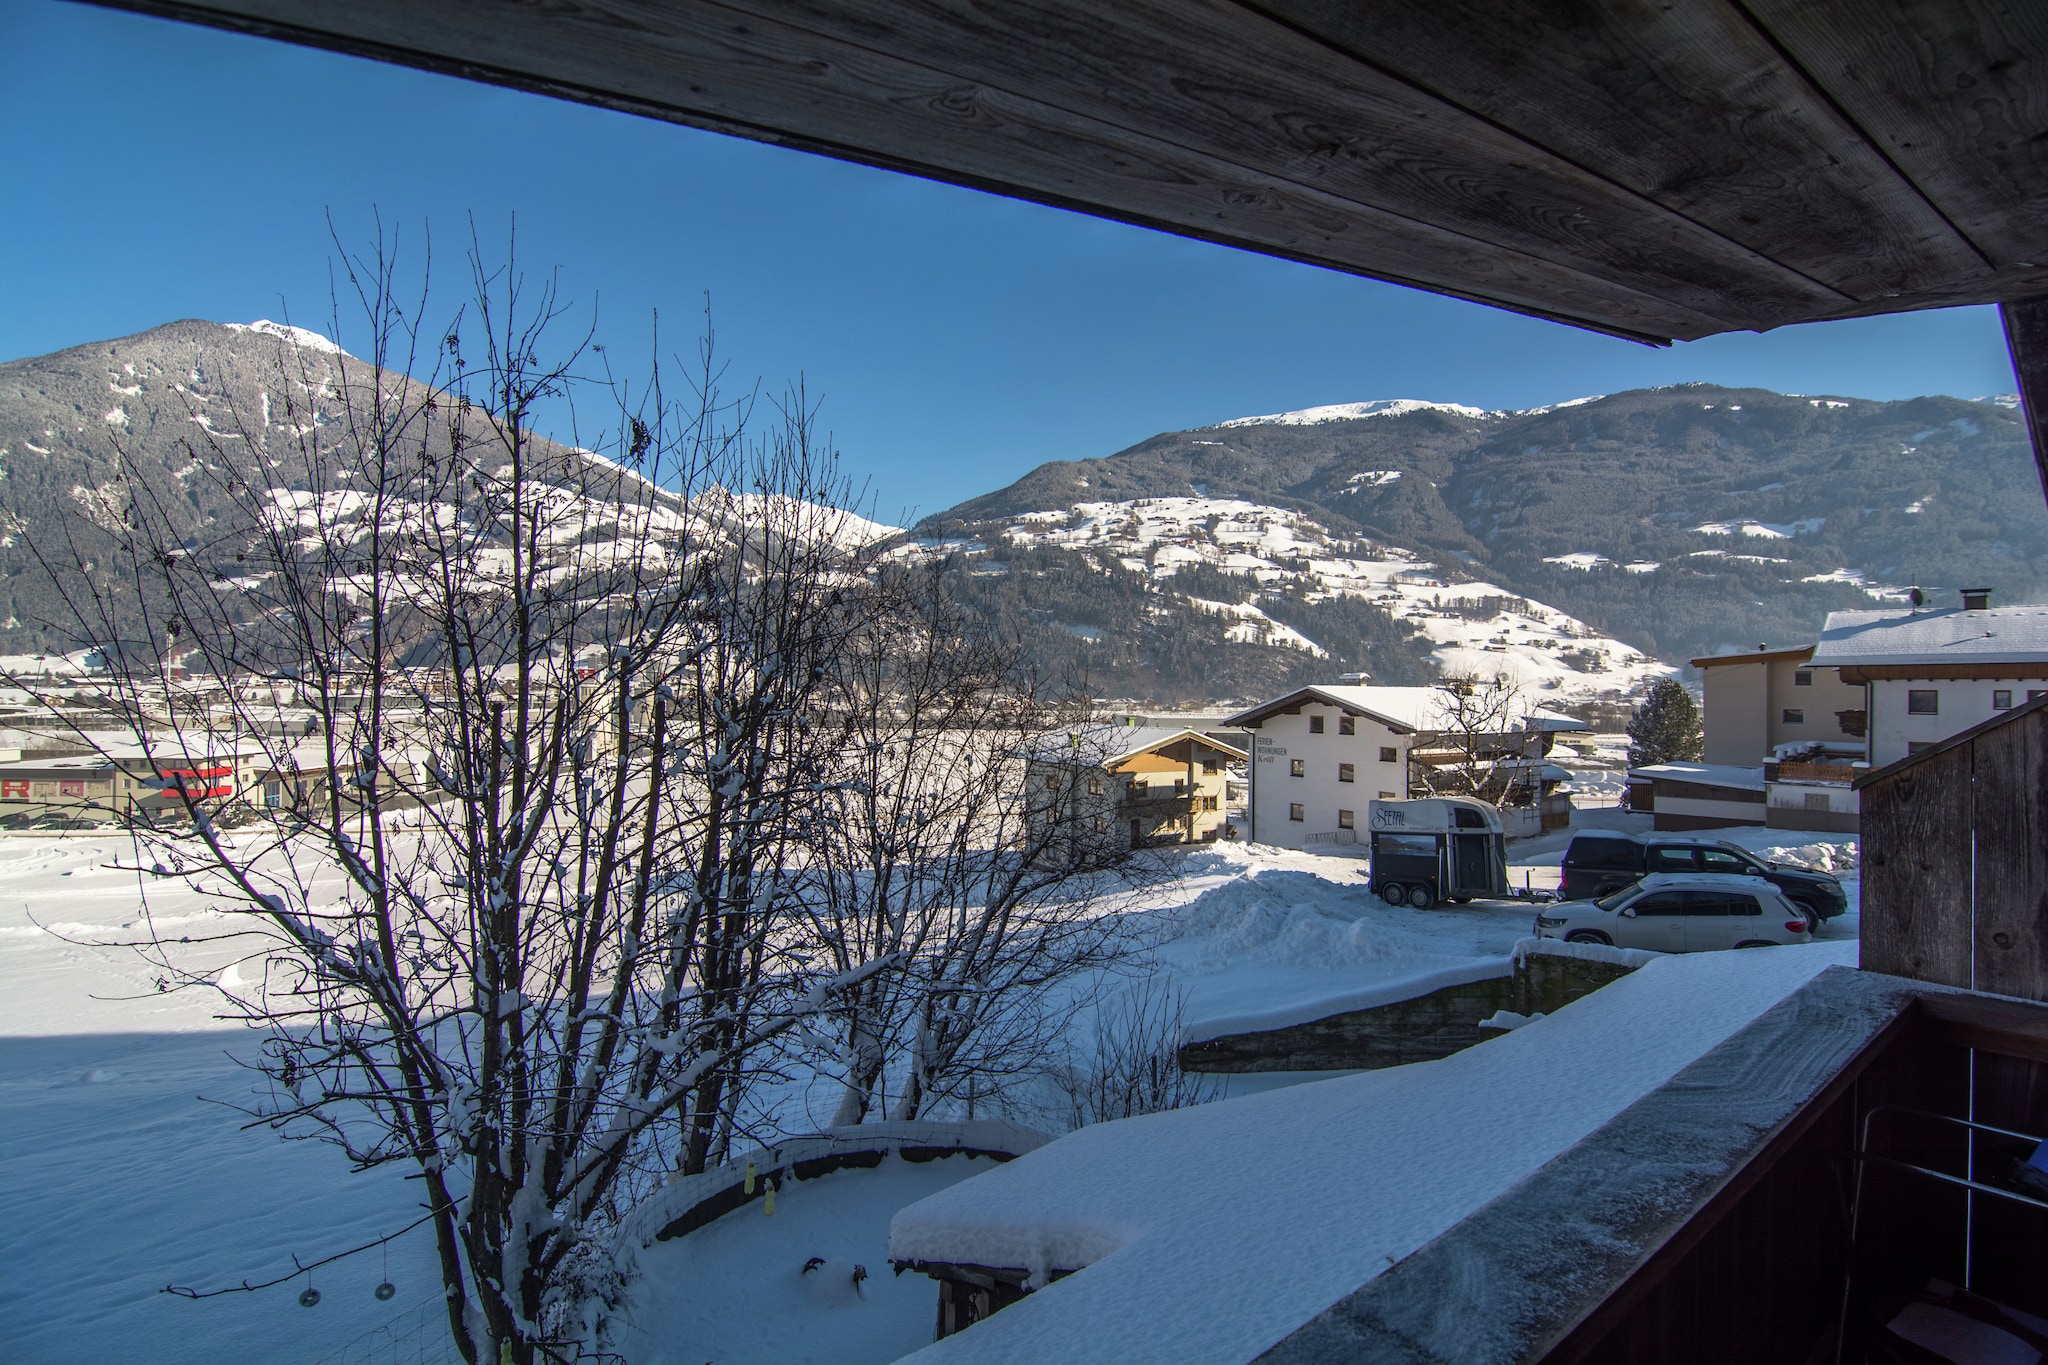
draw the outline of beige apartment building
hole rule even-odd
[[[1863,688],[1843,682],[1836,667],[1813,666],[1814,646],[1691,659],[1704,678],[1705,763],[1754,767],[1785,745],[1815,744],[1844,749],[1861,747],[1865,724]]]

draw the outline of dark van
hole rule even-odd
[[[1838,879],[1829,874],[1789,868],[1766,862],[1728,842],[1662,834],[1635,834],[1591,830],[1573,837],[1562,864],[1562,898],[1569,901],[1599,898],[1653,873],[1725,874],[1761,877],[1776,886],[1790,901],[1823,921],[1845,913],[1847,898]]]

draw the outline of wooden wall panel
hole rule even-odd
[[[1972,965],[1970,938],[1972,879],[1971,838],[1972,768],[1969,748],[1961,747],[1932,756],[1863,790],[1863,860],[1861,880],[1861,965],[1864,969],[1969,988]]]
[[[2036,709],[1981,733],[1974,742],[1977,881],[1975,951],[1976,989],[2048,1002],[2048,761],[2048,711]]]

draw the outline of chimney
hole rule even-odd
[[[1964,588],[1960,590],[1963,601],[1963,609],[1967,611],[1981,611],[1989,609],[1992,588]]]

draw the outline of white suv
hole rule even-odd
[[[1535,936],[1664,952],[1707,951],[1811,942],[1810,918],[1770,883],[1759,877],[1712,874],[1654,874],[1596,901],[1569,902],[1543,908],[1535,918]]]

